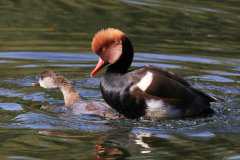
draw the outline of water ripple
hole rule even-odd
[[[21,105],[16,103],[0,103],[0,110],[13,111],[22,111],[23,109]]]

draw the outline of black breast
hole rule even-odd
[[[145,115],[145,103],[143,99],[138,99],[130,94],[130,87],[131,87],[133,83],[131,80],[127,79],[126,75],[116,74],[112,73],[110,74],[105,74],[101,82],[100,86],[103,98],[109,105],[117,111],[122,114],[126,117],[131,119],[135,119]]]

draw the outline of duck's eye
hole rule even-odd
[[[116,41],[115,40],[114,45],[119,45],[123,43],[120,41]]]
[[[102,48],[101,49],[101,53],[104,53],[106,50],[106,48],[104,47]]]

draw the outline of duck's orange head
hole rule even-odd
[[[107,28],[99,31],[94,35],[91,46],[92,47],[92,51],[98,55],[99,56],[99,60],[96,66],[91,73],[91,76],[93,76],[97,74],[97,72],[101,70],[105,65],[109,64],[113,64],[119,60],[123,52],[124,45],[123,43],[126,38],[127,40],[127,37],[124,32],[123,32],[118,29],[111,28]]]

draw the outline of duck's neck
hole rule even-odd
[[[123,74],[127,72],[133,60],[133,56],[134,52],[133,47],[130,40],[126,37],[122,42],[122,54],[119,59],[116,63],[112,64],[109,66],[108,67],[106,72],[109,73]]]
[[[129,67],[127,67],[123,65],[114,64],[109,66],[108,67],[106,71],[106,74],[125,74],[128,70]]]
[[[64,100],[65,106],[69,107],[72,106],[72,105],[80,100],[80,98],[79,94],[76,90],[72,85],[71,83],[66,83],[64,84],[59,87],[64,97]]]

